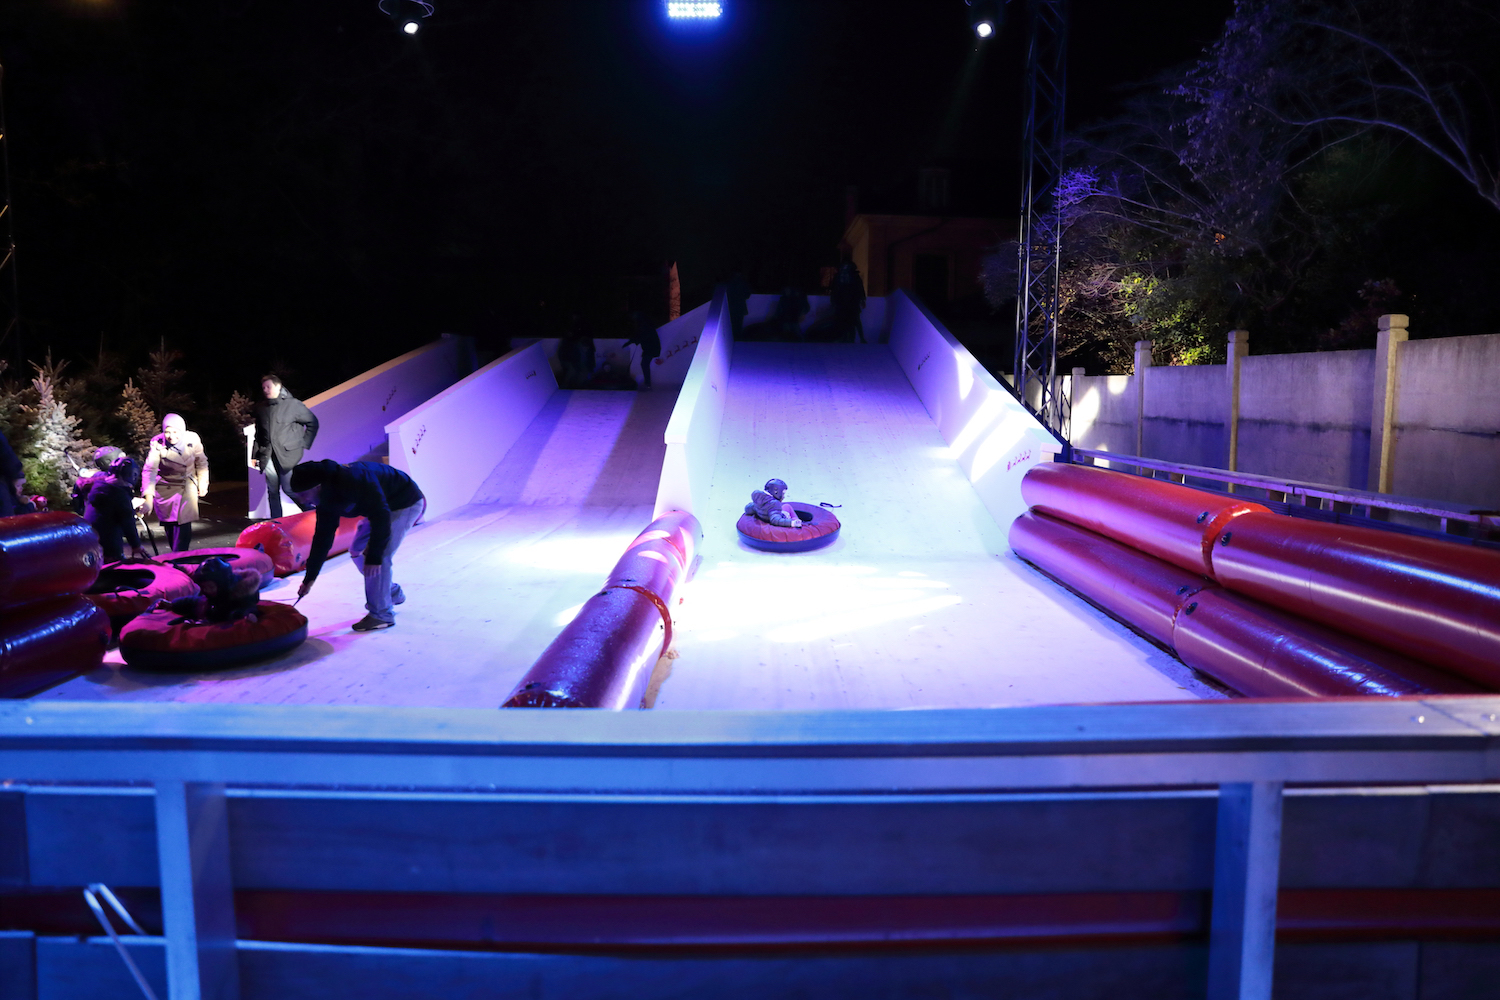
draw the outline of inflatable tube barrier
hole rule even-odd
[[[208,672],[238,666],[279,655],[298,646],[307,638],[308,620],[288,604],[264,601],[259,603],[257,615],[230,622],[202,622],[186,619],[165,608],[146,612],[129,623],[120,633],[120,649],[127,665],[143,670],[185,672]]]
[[[693,515],[676,510],[657,519],[633,541],[614,568],[602,590],[591,597],[528,671],[501,707],[516,708],[590,707],[620,710],[639,706],[655,662],[671,647],[671,611],[677,589],[685,579],[702,536],[701,526]]]
[[[43,512],[0,518],[0,608],[10,608],[55,597],[83,593],[93,584],[103,564],[101,546],[93,528],[82,518],[70,512]]]
[[[276,576],[285,576],[302,570],[306,564],[316,526],[316,516],[313,510],[253,524],[239,535],[235,548],[261,549],[273,561]],[[332,556],[345,553],[353,542],[360,518],[342,518],[328,555]]]
[[[1213,557],[1214,575],[1228,589],[1342,631],[1354,633],[1408,656],[1467,677],[1492,690],[1500,689],[1500,552],[1377,529],[1285,517],[1267,513],[1239,518],[1221,536]]]
[[[1012,523],[1008,540],[1016,554],[1112,614],[1166,646],[1172,646],[1174,620],[1191,598],[1212,582],[1115,541],[1044,514],[1034,512],[1021,515]]]
[[[207,548],[180,552],[164,553],[155,557],[154,561],[174,567],[191,576],[205,560],[216,557],[223,559],[235,569],[252,569],[260,574],[262,588],[268,585],[275,579],[275,565],[271,557],[259,549],[233,547],[229,548]]]
[[[774,526],[749,514],[743,514],[736,523],[736,529],[741,541],[749,547],[769,552],[797,552],[814,550],[831,544],[837,537],[841,528],[841,521],[827,508],[795,501],[787,501],[804,523],[801,529]]]
[[[1012,525],[1009,544],[1020,556],[1124,622],[1173,649],[1185,663],[1250,697],[1353,696],[1388,696],[1474,692],[1476,688],[1465,681],[1395,653],[1225,591],[1218,584],[1073,525],[1034,512],[1020,516]]]
[[[31,604],[8,612],[0,622],[0,698],[23,698],[75,676],[97,668],[102,662],[112,634],[110,620],[103,610],[83,596],[74,595]]]
[[[169,601],[198,594],[200,589],[187,574],[176,568],[149,560],[137,561],[127,560],[105,566],[85,596],[107,613],[117,636],[126,624],[159,600]]]
[[[1429,694],[1477,693],[1476,686],[1384,649],[1287,614],[1214,586],[1194,595],[1176,619],[1172,645],[1183,662],[1214,677],[1250,697],[1411,696]]]
[[[1214,543],[1231,522],[1249,512],[1270,513],[1264,505],[1121,472],[1055,462],[1035,464],[1026,474],[1021,487],[1023,499],[1034,511],[1058,518],[1123,543],[1196,574],[1213,577],[1212,552]]]

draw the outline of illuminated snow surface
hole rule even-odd
[[[1004,533],[983,506],[888,348],[880,345],[793,345],[745,343],[734,348],[716,471],[706,510],[698,512],[705,531],[701,566],[679,609],[675,644],[680,654],[654,702],[657,709],[781,709],[957,707],[1218,697],[1178,661],[1047,579],[1010,553]],[[752,491],[773,475],[789,483],[788,499],[835,504],[844,528],[832,546],[803,554],[766,554],[739,544],[733,527]]]
[[[1015,559],[886,346],[736,344],[714,484],[705,511],[701,568],[676,611],[676,658],[655,694],[656,709],[913,708],[1215,698],[1183,665]],[[124,668],[116,651],[101,669],[46,692],[41,698],[478,707],[497,706],[650,519],[674,389],[653,392],[558,392],[479,490],[473,504],[413,530],[396,556],[396,577],[409,596],[392,630],[359,635],[349,629],[363,614],[362,579],[346,556],[333,557],[301,609],[310,619],[310,640],[288,657],[213,675],[152,675]],[[763,554],[740,545],[733,526],[752,490],[774,475],[789,481],[789,499],[834,502],[845,529],[831,547],[803,554]],[[278,582],[264,597],[291,601],[301,575]]]

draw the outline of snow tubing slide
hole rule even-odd
[[[656,661],[671,645],[673,597],[692,567],[703,529],[695,517],[687,512],[672,511],[653,521],[626,549],[600,592],[591,597],[527,672],[501,707],[515,708],[606,708],[618,710],[638,707]]]
[[[116,636],[126,624],[159,600],[169,601],[198,594],[200,589],[187,574],[178,569],[148,560],[124,560],[104,567],[85,595],[108,615]]]
[[[306,564],[316,526],[316,511],[307,511],[261,522],[245,529],[236,540],[236,548],[259,549],[272,559],[276,576],[286,576],[302,570]],[[342,518],[329,551],[330,556],[346,552],[352,543],[361,518]]]
[[[110,621],[106,613],[84,596],[70,595],[33,603],[14,609],[7,609],[0,621],[0,698],[23,698],[74,676],[97,668],[102,662],[112,633]]]
[[[782,506],[791,506],[803,523],[803,528],[777,527],[761,520],[750,514],[743,514],[736,523],[736,529],[742,542],[752,548],[764,551],[781,552],[797,552],[813,550],[830,544],[836,539],[841,528],[841,522],[832,512],[820,506],[787,500]]]
[[[40,512],[0,518],[0,608],[10,608],[36,601],[84,592],[94,583],[103,563],[100,543],[92,527],[82,518],[70,512]]]
[[[232,569],[252,569],[260,574],[260,587],[265,587],[275,579],[275,566],[270,556],[258,549],[234,547],[230,548],[209,548],[160,554],[154,561],[176,568],[190,576],[208,559],[218,557],[229,563]]]
[[[1184,662],[1250,697],[1393,696],[1474,692],[1473,685],[1405,657],[1231,593],[1200,575],[1191,574],[1122,544],[1047,515],[1031,511],[1014,521],[1009,534],[1011,547],[1020,556],[1113,615],[1174,650]]]
[[[120,648],[126,664],[144,670],[183,672],[204,672],[224,669],[273,657],[299,646],[307,638],[308,620],[288,604],[261,601],[254,619],[247,617],[233,622],[202,622],[184,618],[167,608],[148,611],[129,623],[120,633]]]

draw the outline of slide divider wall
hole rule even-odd
[[[1172,647],[1184,661],[1250,696],[1459,693],[1500,686],[1500,552],[1365,528],[1285,518],[1256,504],[1124,473],[1053,463],[1030,469],[1021,490],[1032,511],[1012,522],[1011,543],[1016,553],[1156,640]]]
[[[557,382],[540,343],[508,353],[386,425],[390,446],[390,464],[412,476],[427,497],[427,518],[434,518],[469,503],[477,490],[557,389]]]
[[[889,346],[961,467],[998,525],[1008,525],[1028,508],[1021,496],[1021,481],[1027,470],[1061,452],[1063,445],[918,302],[900,289],[887,296],[886,312],[889,322]]]
[[[655,508],[656,517],[674,510],[693,512],[705,502],[712,481],[722,423],[732,348],[732,337],[725,290],[721,285],[715,292],[706,312],[694,355],[664,435],[666,449]]]

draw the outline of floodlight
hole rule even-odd
[[[381,11],[391,18],[400,31],[409,36],[415,36],[420,30],[422,20],[434,13],[435,8],[431,0],[379,0],[378,6]]]
[[[1003,23],[1003,0],[964,0],[970,8],[970,26],[980,40],[990,39],[998,33]]]
[[[667,0],[666,5],[667,18],[683,20],[702,20],[719,18],[723,13],[723,4],[717,0]]]

